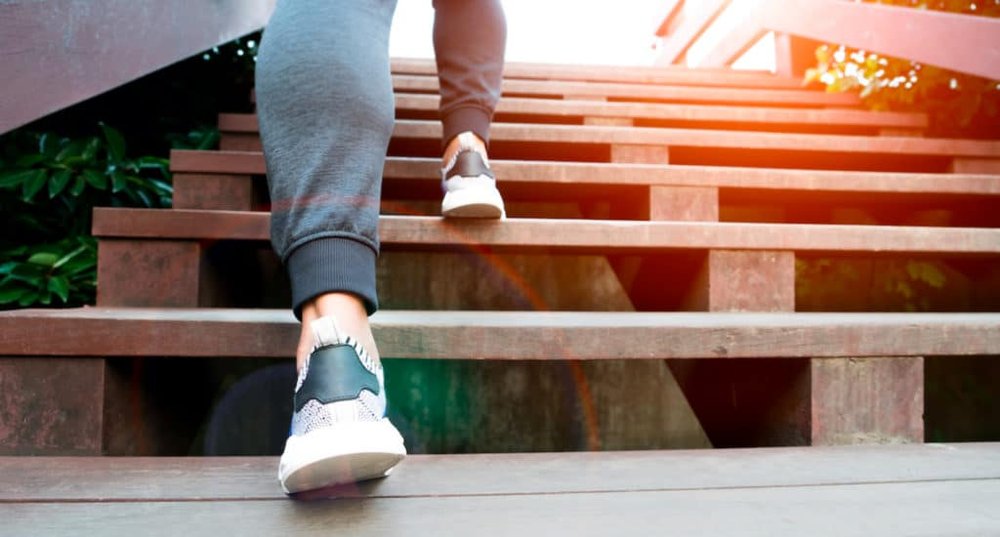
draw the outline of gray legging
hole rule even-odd
[[[370,314],[378,308],[375,284],[375,263],[379,247],[377,228],[383,164],[394,121],[394,104],[387,45],[396,0],[280,0],[263,35],[257,62],[256,89],[261,138],[266,159],[272,210],[271,233],[273,245],[290,274],[294,312],[300,316],[303,303],[321,294],[331,292],[350,292],[362,298]],[[443,144],[462,131],[472,131],[488,142],[492,114],[499,97],[507,26],[499,0],[435,0],[434,43],[441,90],[441,117],[444,129]]]

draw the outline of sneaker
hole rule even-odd
[[[288,494],[387,476],[406,454],[402,436],[386,417],[386,399],[382,365],[372,358],[357,340],[340,332],[333,317],[323,317],[311,323],[315,343],[312,352],[300,371],[294,394],[294,410],[290,434],[279,464],[279,479],[284,490]]]
[[[452,218],[488,218],[497,219],[505,217],[504,203],[496,185],[496,178],[490,169],[487,156],[476,149],[474,142],[474,134],[466,132],[459,135],[459,150],[442,171],[442,183],[444,194],[442,205],[442,216]]]

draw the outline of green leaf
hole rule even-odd
[[[48,252],[38,252],[29,257],[28,263],[47,267],[51,267],[59,260],[59,256],[56,254]]]
[[[48,189],[49,199],[53,198],[64,190],[69,181],[72,176],[72,170],[62,169],[53,174],[48,183]]]
[[[116,170],[111,174],[112,180],[112,192],[117,193],[123,190],[127,186],[126,177],[122,172]]]
[[[22,183],[22,199],[27,202],[31,200],[45,185],[48,178],[48,174],[46,170],[42,169],[33,170],[34,174]]]
[[[103,174],[91,169],[85,169],[83,172],[83,176],[88,184],[99,190],[103,190],[107,189],[107,177]]]
[[[16,187],[36,174],[38,170],[14,170],[0,173],[0,188],[9,188]]]
[[[93,161],[96,156],[101,143],[97,136],[88,138],[84,149],[81,155],[82,158],[88,162]]]
[[[19,287],[13,284],[13,283],[6,285],[0,285],[0,304],[9,304],[17,301],[28,291],[23,287]]]
[[[62,164],[73,165],[84,162],[81,156],[86,146],[86,140],[80,139],[69,142],[63,149],[59,151],[54,160],[58,163]]]
[[[22,307],[26,307],[32,305],[39,299],[40,295],[39,291],[36,289],[25,289],[23,294],[19,297],[17,301],[18,305]]]
[[[102,122],[100,125],[102,129],[108,145],[108,149],[109,159],[115,162],[119,162],[123,160],[125,156],[125,142],[120,132]]]
[[[15,166],[22,168],[29,168],[40,162],[44,160],[44,155],[40,154],[27,154],[18,158],[15,163]]]
[[[39,151],[47,158],[53,158],[57,153],[59,149],[61,140],[50,133],[45,133],[40,136],[39,141]]]
[[[56,261],[52,265],[53,269],[59,268],[71,260],[78,255],[82,253],[88,249],[88,245],[84,245],[77,248]]]
[[[149,197],[144,191],[140,190],[135,190],[135,194],[142,202],[144,207],[150,208],[154,207],[153,203]]]
[[[70,190],[70,194],[74,197],[78,197],[84,190],[86,183],[82,176],[77,176],[73,185]]]
[[[47,287],[48,291],[56,294],[60,298],[63,303],[67,302],[69,294],[70,285],[68,279],[63,276],[58,276],[49,279]]]

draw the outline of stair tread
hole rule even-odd
[[[577,117],[615,117],[651,119],[767,124],[840,125],[922,129],[928,126],[927,115],[919,113],[884,112],[865,110],[792,108],[683,104],[571,101],[564,100],[504,97],[498,102],[496,113]],[[397,111],[438,111],[440,97],[430,94],[397,93],[395,99]]]
[[[802,79],[781,76],[765,71],[681,67],[675,66],[574,65],[550,63],[518,62],[505,62],[503,77],[510,79],[530,79],[601,82],[619,82],[643,84],[716,86],[802,89]],[[391,71],[396,74],[425,75],[437,75],[437,68],[434,60],[411,58],[392,58]]]
[[[653,249],[689,249],[786,250],[806,252],[928,253],[963,255],[995,255],[1000,252],[1000,229],[847,225],[733,223],[657,221],[614,221],[559,219],[510,219],[503,221],[448,221],[438,217],[382,216],[378,225],[383,248],[491,248],[528,250],[542,248],[581,252],[635,251]],[[264,212],[106,208],[95,208],[92,232],[97,237],[143,238],[265,240],[269,238],[269,214]]]
[[[575,185],[706,186],[710,187],[855,192],[1000,195],[1000,176],[981,174],[951,174],[780,169],[670,165],[492,160],[490,164],[502,182],[545,183]],[[261,152],[174,150],[171,154],[171,170],[176,173],[230,174],[265,174],[267,169]],[[435,158],[387,157],[384,169],[385,179],[415,179],[440,181],[440,160]]]
[[[1000,354],[1000,313],[789,313],[442,311],[380,311],[371,318],[382,356],[398,358],[438,358],[548,360],[579,359],[768,358],[982,355]],[[141,356],[274,357],[287,356],[296,345],[299,324],[287,309],[123,308],[88,307],[73,309],[35,309],[0,312],[0,353],[9,356]]]
[[[881,136],[733,131],[647,127],[627,127],[502,123],[496,123],[491,126],[491,141],[593,144],[624,144],[736,149],[747,150],[771,150],[941,156],[1000,157],[1000,141],[898,136]],[[439,140],[443,129],[438,121],[422,120],[396,120],[393,136],[397,139],[418,139]],[[257,134],[257,124],[248,113],[243,121],[237,120],[237,114],[231,114],[219,125],[222,132]]]
[[[600,82],[545,80],[523,80],[506,78],[500,88],[503,95],[571,96],[601,97],[627,100],[644,99],[681,102],[742,103],[812,106],[857,106],[862,103],[854,93],[829,93],[817,90],[782,88],[753,88],[674,86],[613,82]],[[393,86],[396,91],[413,91],[436,92],[440,89],[437,76],[411,75],[392,75]]]

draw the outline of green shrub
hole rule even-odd
[[[0,240],[0,308],[46,305],[82,305],[93,301],[96,284],[96,241],[89,235],[92,209],[96,206],[169,207],[172,195],[168,160],[151,156],[127,158],[125,140],[117,130],[101,123],[101,135],[70,139],[48,133],[42,134],[17,131],[0,139],[0,229],[4,230]]]

